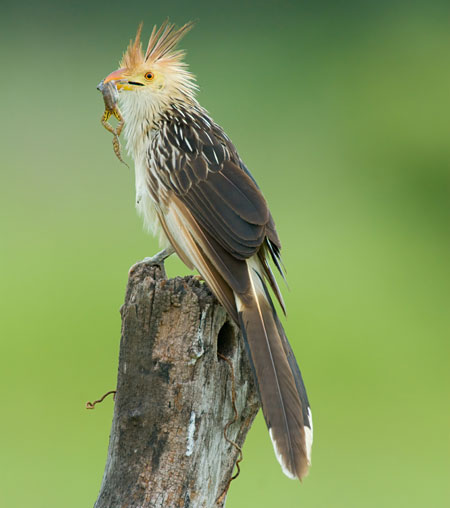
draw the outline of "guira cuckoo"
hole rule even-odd
[[[281,274],[280,242],[271,213],[259,187],[239,156],[235,147],[223,130],[197,102],[195,78],[183,60],[184,53],[176,48],[177,42],[193,27],[191,22],[178,29],[166,21],[159,29],[154,26],[145,53],[140,42],[142,24],[126,50],[119,68],[104,79],[103,84],[114,82],[119,92],[127,149],[135,163],[136,205],[147,227],[160,236],[161,243],[167,248],[161,258],[174,250],[190,269],[195,267],[241,330],[257,384],[264,416],[278,459],[286,476],[300,479],[306,475],[310,463],[313,432],[311,411],[300,371],[269,294],[270,287],[284,312],[284,302],[269,262],[273,262]]]

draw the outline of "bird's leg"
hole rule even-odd
[[[129,271],[130,275],[134,269],[141,264],[145,264],[151,266],[159,266],[164,272],[164,262],[169,256],[175,252],[174,248],[171,245],[156,254],[152,257],[146,257],[141,261],[134,264]]]
[[[170,245],[170,246],[164,249],[152,257],[148,257],[144,258],[143,263],[150,265],[156,265],[163,266],[165,259],[166,259],[175,252],[174,248]]]

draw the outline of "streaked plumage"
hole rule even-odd
[[[273,219],[260,189],[240,158],[232,142],[195,99],[196,82],[182,60],[184,53],[175,50],[176,43],[193,26],[189,23],[178,29],[166,22],[159,30],[153,29],[147,49],[144,54],[140,41],[141,26],[135,40],[131,42],[121,62],[121,68],[106,78],[105,82],[114,80],[119,90],[128,150],[135,162],[137,207],[147,225],[155,234],[159,233],[163,244],[171,244],[187,266],[197,269],[233,319],[241,328],[254,372],[267,425],[279,460],[285,473],[292,478],[302,478],[308,471],[312,438],[312,423],[308,400],[300,372],[268,292],[268,284],[284,309],[284,302],[269,263],[270,258],[281,272],[280,243]]]

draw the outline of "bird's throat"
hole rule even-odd
[[[140,159],[143,151],[148,150],[153,131],[157,123],[160,116],[160,105],[156,102],[151,94],[138,91],[126,91],[119,94],[119,100],[124,122],[124,134],[126,142],[126,147],[129,154],[135,161]]]

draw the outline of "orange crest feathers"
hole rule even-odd
[[[130,41],[129,45],[122,59],[120,66],[130,69],[134,69],[145,62],[159,62],[163,60],[180,63],[184,55],[182,50],[175,51],[176,46],[186,33],[192,29],[194,22],[189,22],[176,30],[175,25],[166,20],[158,30],[155,24],[153,28],[146,51],[144,56],[140,39],[143,23],[139,25],[136,36],[134,41]]]
[[[141,33],[142,31],[143,23],[141,22],[138,27],[137,33],[134,41],[131,40],[123,57],[120,64],[120,67],[124,67],[129,69],[133,69],[140,65],[144,60],[142,48],[142,44],[140,40]]]

